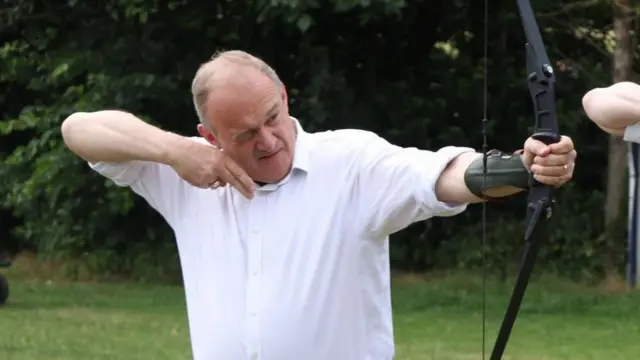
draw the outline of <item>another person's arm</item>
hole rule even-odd
[[[612,135],[619,136],[624,136],[625,140],[635,142],[640,142],[640,105],[640,86],[631,82],[620,82],[607,87],[592,89],[583,96],[582,101],[583,107],[587,116],[598,126],[606,132]]]

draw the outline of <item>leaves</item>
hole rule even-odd
[[[342,128],[367,128],[399,145],[435,149],[446,144],[479,147],[483,105],[483,60],[484,46],[482,1],[333,0],[172,1],[110,0],[95,4],[73,0],[48,2],[26,0],[12,2],[0,12],[0,205],[20,217],[12,238],[15,246],[32,246],[40,250],[79,256],[88,252],[105,253],[123,261],[113,267],[123,272],[136,256],[146,259],[163,242],[165,251],[175,251],[170,229],[139,197],[102,179],[65,148],[58,130],[62,121],[73,112],[113,108],[125,109],[163,128],[187,135],[195,135],[196,118],[189,91],[197,67],[219,49],[243,49],[262,57],[276,69],[288,88],[291,111],[308,131]],[[550,56],[558,62],[558,108],[563,132],[571,134],[594,166],[579,167],[575,187],[562,192],[567,205],[580,204],[567,212],[544,262],[568,269],[595,263],[602,246],[596,239],[602,230],[597,220],[601,206],[602,170],[606,165],[605,136],[588,125],[580,109],[580,93],[610,78],[606,47],[610,11],[608,3],[566,8],[572,2],[547,0],[535,5],[543,28]],[[531,122],[531,101],[525,85],[523,36],[515,5],[503,8],[490,5],[488,102],[490,147],[508,150],[521,147]],[[418,224],[394,236],[392,247],[394,264],[417,269],[437,267],[474,266],[478,263],[479,216],[472,207],[469,213],[449,219],[432,219],[427,227]],[[492,206],[491,246],[494,267],[504,268],[520,249],[518,239],[523,211],[521,200]]]

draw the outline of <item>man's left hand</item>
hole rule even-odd
[[[566,136],[562,136],[558,143],[547,145],[530,137],[525,141],[522,159],[525,166],[534,176],[535,179],[544,184],[555,187],[559,187],[563,185],[572,178],[577,154],[572,140]]]

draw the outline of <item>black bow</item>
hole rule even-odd
[[[535,125],[532,137],[546,144],[558,143],[560,139],[556,116],[555,91],[555,75],[548,56],[529,0],[517,0],[518,5],[527,41],[526,48],[527,83],[533,104],[535,120]],[[531,175],[530,182],[530,188],[527,200],[526,230],[524,238],[525,246],[522,260],[513,291],[489,360],[501,360],[503,354],[522,302],[539,249],[540,242],[546,234],[547,225],[552,215],[553,193],[553,188],[538,182]]]

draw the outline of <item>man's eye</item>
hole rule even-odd
[[[253,131],[249,131],[244,133],[243,133],[237,136],[236,140],[239,141],[246,141],[250,139],[253,135]]]

